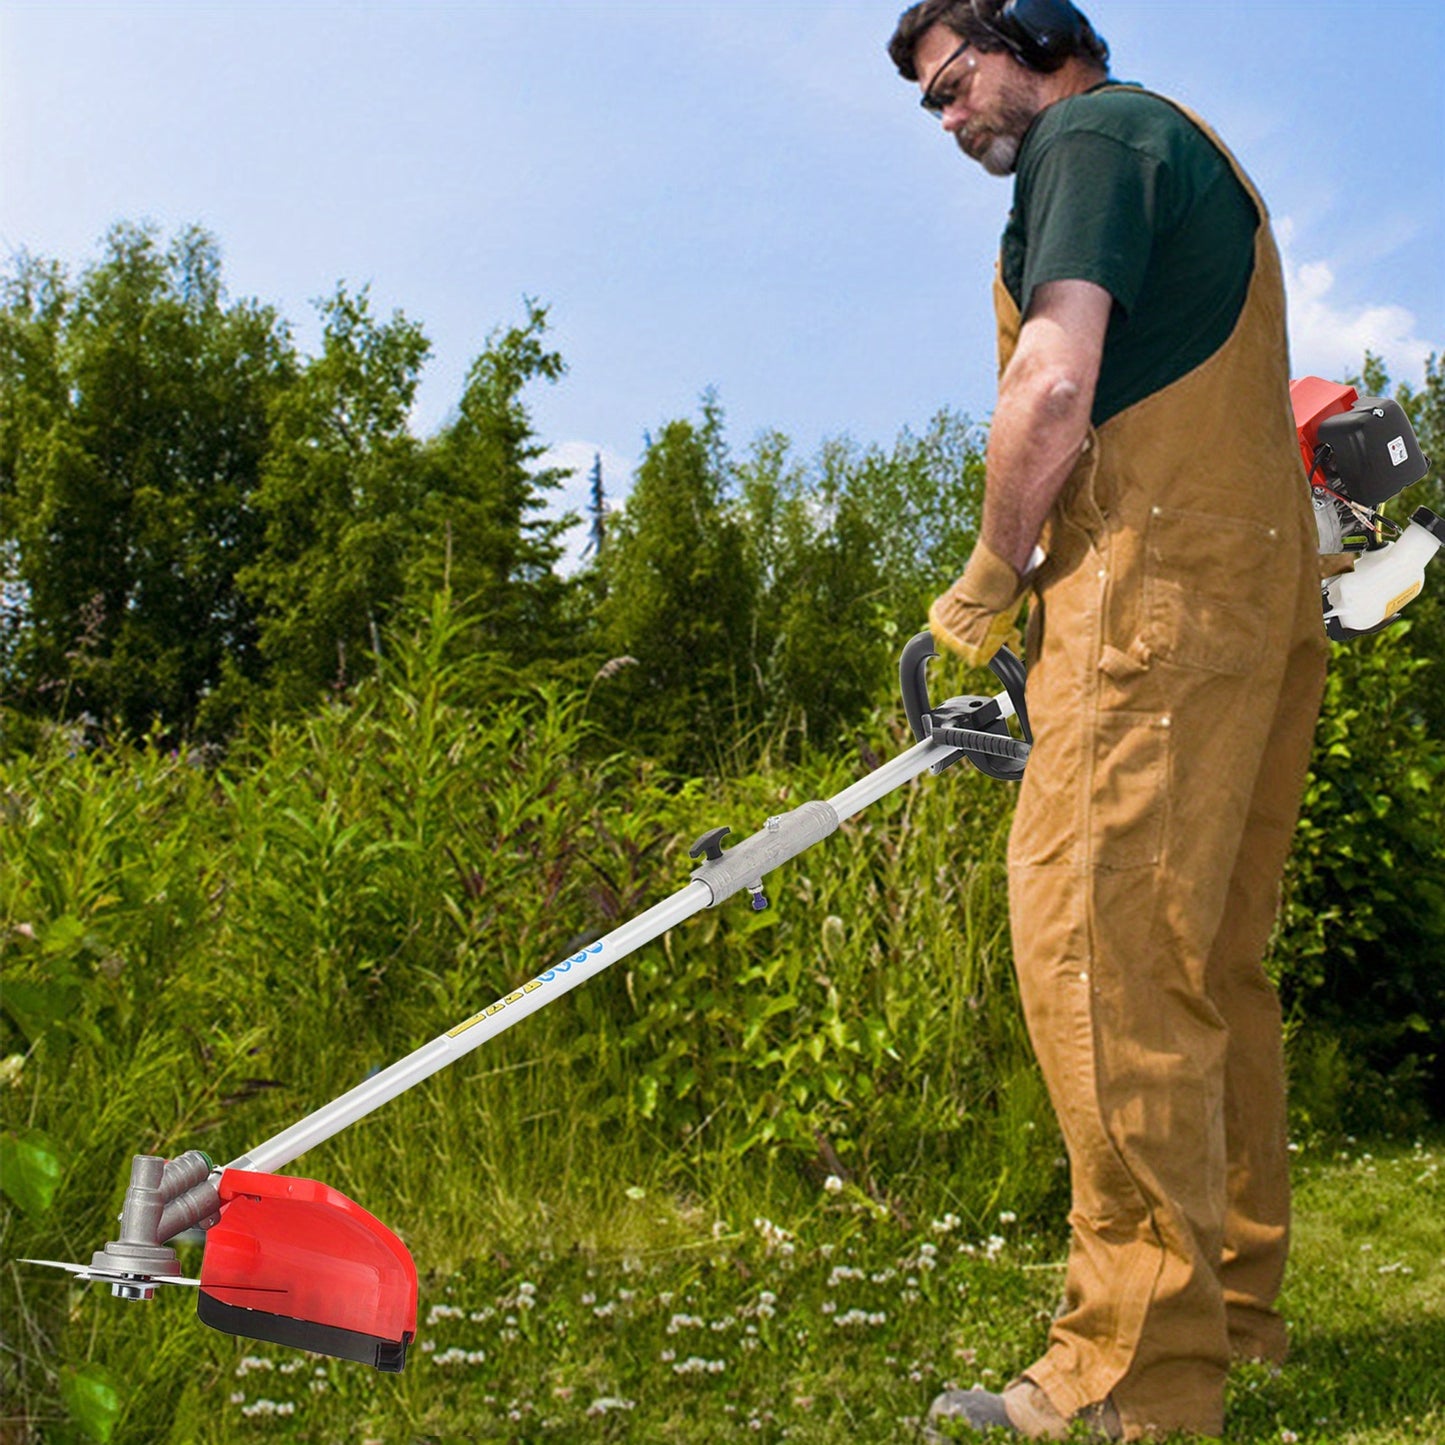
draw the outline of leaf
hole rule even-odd
[[[3,992],[3,1006],[29,1041],[33,1043],[54,1026],[74,1017],[79,1007],[80,991],[76,985],[54,981],[34,982],[7,980]]]
[[[98,1366],[91,1364],[75,1370],[64,1370],[60,1384],[60,1396],[72,1418],[90,1439],[104,1443],[110,1440],[121,1411],[120,1393],[108,1373]]]
[[[23,1135],[8,1132],[0,1136],[0,1188],[22,1212],[31,1217],[42,1215],[49,1210],[61,1178],[61,1162],[45,1136],[35,1131],[29,1131]]]
[[[84,921],[74,915],[66,914],[51,921],[43,927],[41,934],[42,945],[45,953],[53,955],[64,952],[79,943],[85,937],[86,927]]]

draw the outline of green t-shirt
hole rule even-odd
[[[1219,149],[1172,104],[1138,88],[1109,86],[1056,102],[1038,116],[1025,137],[1018,160],[1013,207],[1002,240],[1001,265],[1004,284],[1023,315],[1038,285],[1055,280],[1087,280],[1108,290],[1115,301],[1106,336],[1093,413],[1095,426],[1176,380],[1210,357],[1228,338],[1243,306],[1252,270],[1258,210]]]

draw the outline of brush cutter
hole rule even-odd
[[[686,919],[746,889],[756,910],[767,908],[763,875],[835,832],[841,822],[927,771],[938,773],[964,758],[993,778],[1021,779],[1032,741],[1025,704],[1023,665],[1005,650],[990,664],[1005,690],[996,697],[959,697],[932,708],[926,685],[926,665],[936,653],[926,631],[906,645],[899,668],[905,711],[917,741],[913,747],[828,800],[805,802],[732,847],[723,846],[729,827],[710,828],[689,849],[698,864],[685,887],[222,1168],[196,1150],[172,1160],[136,1155],[116,1238],[96,1252],[89,1266],[46,1261],[84,1280],[108,1283],[121,1299],[149,1300],[161,1284],[196,1288],[199,1318],[219,1330],[401,1371],[416,1327],[417,1274],[407,1248],[379,1220],[324,1183],[275,1173],[310,1149]],[[1321,587],[1326,630],[1338,641],[1387,627],[1422,589],[1425,568],[1445,543],[1445,520],[1421,506],[1403,530],[1384,519],[1379,506],[1430,470],[1402,407],[1387,398],[1360,398],[1354,389],[1309,376],[1291,384],[1295,420],[1319,535],[1319,551],[1333,560]],[[184,1278],[170,1241],[194,1227],[205,1232],[200,1279]],[[1008,718],[1016,716],[1022,737],[1011,734]]]
[[[722,846],[729,827],[710,828],[689,849],[698,864],[686,886],[225,1166],[194,1150],[169,1161],[145,1154],[134,1158],[117,1237],[95,1252],[89,1265],[33,1260],[70,1271],[78,1279],[111,1284],[113,1296],[148,1301],[163,1284],[197,1289],[199,1319],[220,1331],[369,1364],[380,1370],[400,1372],[416,1330],[417,1273],[409,1252],[393,1232],[351,1200],[320,1182],[275,1173],[312,1148],[693,915],[746,889],[755,910],[768,908],[763,876],[834,832],[843,821],[927,771],[938,773],[964,758],[993,778],[1019,780],[1031,746],[1021,662],[1005,650],[990,664],[1005,690],[996,697],[957,697],[930,707],[925,668],[936,653],[928,631],[905,646],[899,669],[905,709],[916,745],[826,801],[810,801],[766,821],[760,830],[730,848]],[[170,1240],[195,1227],[205,1232],[200,1279],[184,1278]],[[1008,718],[1017,717],[1022,739],[1011,733]]]

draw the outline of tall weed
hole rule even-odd
[[[3,1255],[84,1260],[111,1235],[132,1153],[204,1148],[220,1162],[241,1152],[687,881],[686,842],[720,820],[747,834],[771,813],[844,787],[866,762],[823,756],[705,790],[623,757],[595,760],[576,698],[520,685],[458,645],[462,625],[443,601],[390,644],[387,660],[351,700],[256,737],[218,765],[140,745],[76,751],[63,737],[0,764],[5,830],[0,922],[5,974],[3,1129],[24,1176],[7,1171],[0,1240]],[[769,881],[772,910],[707,912],[329,1143],[297,1166],[360,1199],[411,1241],[423,1263],[470,1259],[573,1213],[601,1214],[630,1187],[754,1199],[832,1174],[897,1214],[931,1208],[982,1221],[1002,1197],[1026,1209],[1058,1185],[1057,1150],[1013,1006],[1005,928],[999,785],[961,771],[897,793]],[[6,1391],[30,1413],[97,1378],[163,1391],[148,1361],[173,1348],[157,1323],[90,1333],[62,1278],[6,1270],[5,1318],[23,1322],[4,1366]],[[890,756],[909,740],[878,721],[862,750]]]

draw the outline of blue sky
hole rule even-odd
[[[569,377],[530,396],[540,435],[583,468],[602,450],[610,490],[621,491],[648,428],[693,411],[704,387],[717,386],[736,447],[764,428],[786,430],[806,453],[827,435],[885,442],[947,405],[985,416],[993,403],[993,338],[987,286],[1009,190],[956,153],[893,73],[883,51],[900,3],[666,0],[470,0],[185,0],[0,0],[0,246],[83,264],[114,220],[151,218],[168,232],[197,221],[220,240],[230,293],[276,304],[309,348],[317,336],[310,302],[344,280],[422,322],[434,345],[415,420],[422,433],[442,422],[489,330],[520,319],[524,295],[547,303]],[[1289,268],[1294,371],[1336,375],[1357,366],[1366,345],[1385,354],[1397,377],[1419,380],[1427,352],[1445,350],[1445,8],[1435,0],[1174,3],[1101,0],[1085,7],[1114,50],[1114,70],[1192,104],[1219,128],[1261,187],[1278,222]]]

